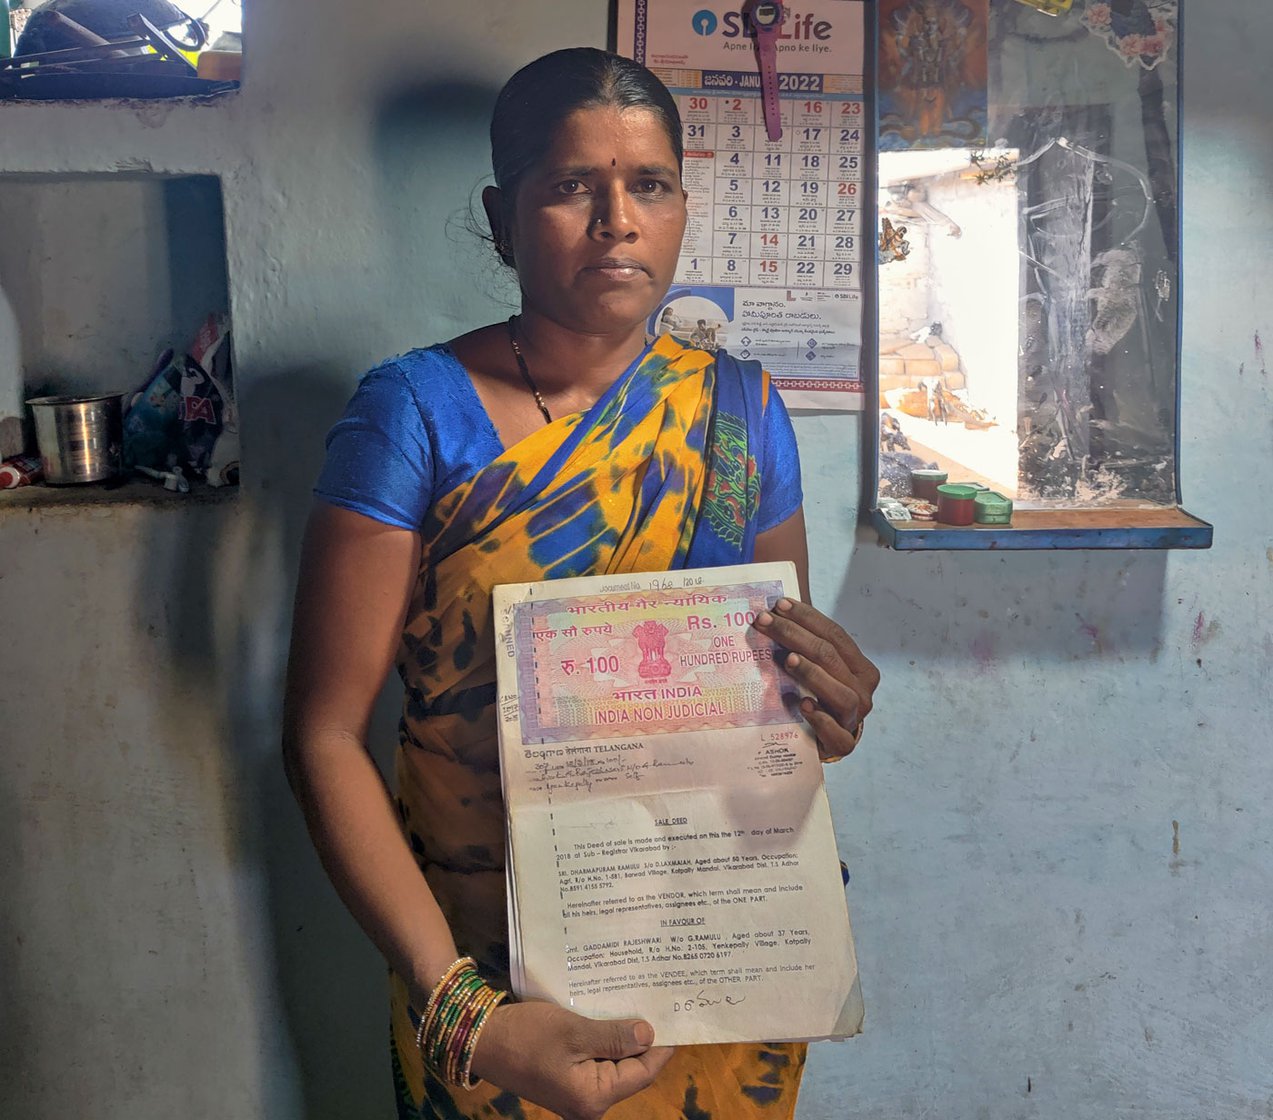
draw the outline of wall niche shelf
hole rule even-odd
[[[220,178],[206,174],[0,173],[0,336],[0,415],[26,417],[26,453],[37,450],[25,400],[42,394],[132,393],[145,387],[165,349],[186,353],[209,315],[229,313],[224,208]],[[0,492],[0,510],[136,502],[172,506],[198,501],[230,500],[239,488],[194,483],[190,494],[166,491],[160,482],[139,478],[68,486],[30,485]]]
[[[238,486],[212,487],[200,482],[192,483],[190,492],[185,494],[169,492],[160,483],[144,478],[124,478],[110,482],[53,486],[47,485],[31,485],[0,491],[0,517],[11,512],[29,513],[40,510],[120,506],[188,507],[216,505],[236,501]]]

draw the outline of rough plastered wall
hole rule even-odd
[[[606,7],[597,1],[436,3],[269,0],[249,9],[249,80],[238,96],[215,105],[0,106],[0,172],[213,172],[222,175],[247,481],[237,502],[176,510],[146,506],[0,511],[0,611],[6,666],[0,693],[0,1117],[152,1120],[172,1116],[329,1120],[389,1115],[382,967],[325,885],[283,781],[277,750],[278,691],[298,537],[323,433],[363,368],[383,355],[503,312],[477,246],[453,222],[483,171],[483,124],[496,84],[518,63],[556,45],[605,40]],[[1186,40],[1183,466],[1187,504],[1217,524],[1210,553],[892,554],[857,528],[860,421],[839,415],[800,418],[817,601],[853,629],[885,670],[878,708],[858,756],[828,772],[850,887],[868,1013],[866,1034],[848,1044],[814,1048],[801,1120],[896,1117],[1217,1120],[1273,1116],[1273,1017],[1268,996],[1273,856],[1269,613],[1273,536],[1252,484],[1273,473],[1273,387],[1261,341],[1270,331],[1272,92],[1264,78],[1265,0],[1210,0],[1188,6]]]

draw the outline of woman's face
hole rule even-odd
[[[660,118],[648,109],[604,107],[578,109],[565,118],[543,160],[524,177],[515,196],[511,229],[507,231],[526,307],[581,333],[603,334],[632,329],[651,315],[671,284],[685,229],[686,201],[673,148]]]

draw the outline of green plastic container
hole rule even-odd
[[[974,522],[983,525],[1010,525],[1013,507],[1012,500],[997,492],[989,490],[974,496]]]

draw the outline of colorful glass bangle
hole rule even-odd
[[[507,992],[497,990],[474,1027],[466,1045],[460,1073],[460,1086],[466,1089],[474,1088],[481,1082],[471,1080],[471,1064],[480,1033],[489,1020],[490,1015],[501,1002],[508,996]]]
[[[479,1083],[471,1078],[471,1064],[480,1034],[495,1007],[507,997],[507,993],[496,990],[483,981],[472,958],[462,956],[445,971],[431,993],[418,1023],[416,1038],[417,1046],[425,1066],[448,1084],[471,1090]]]

